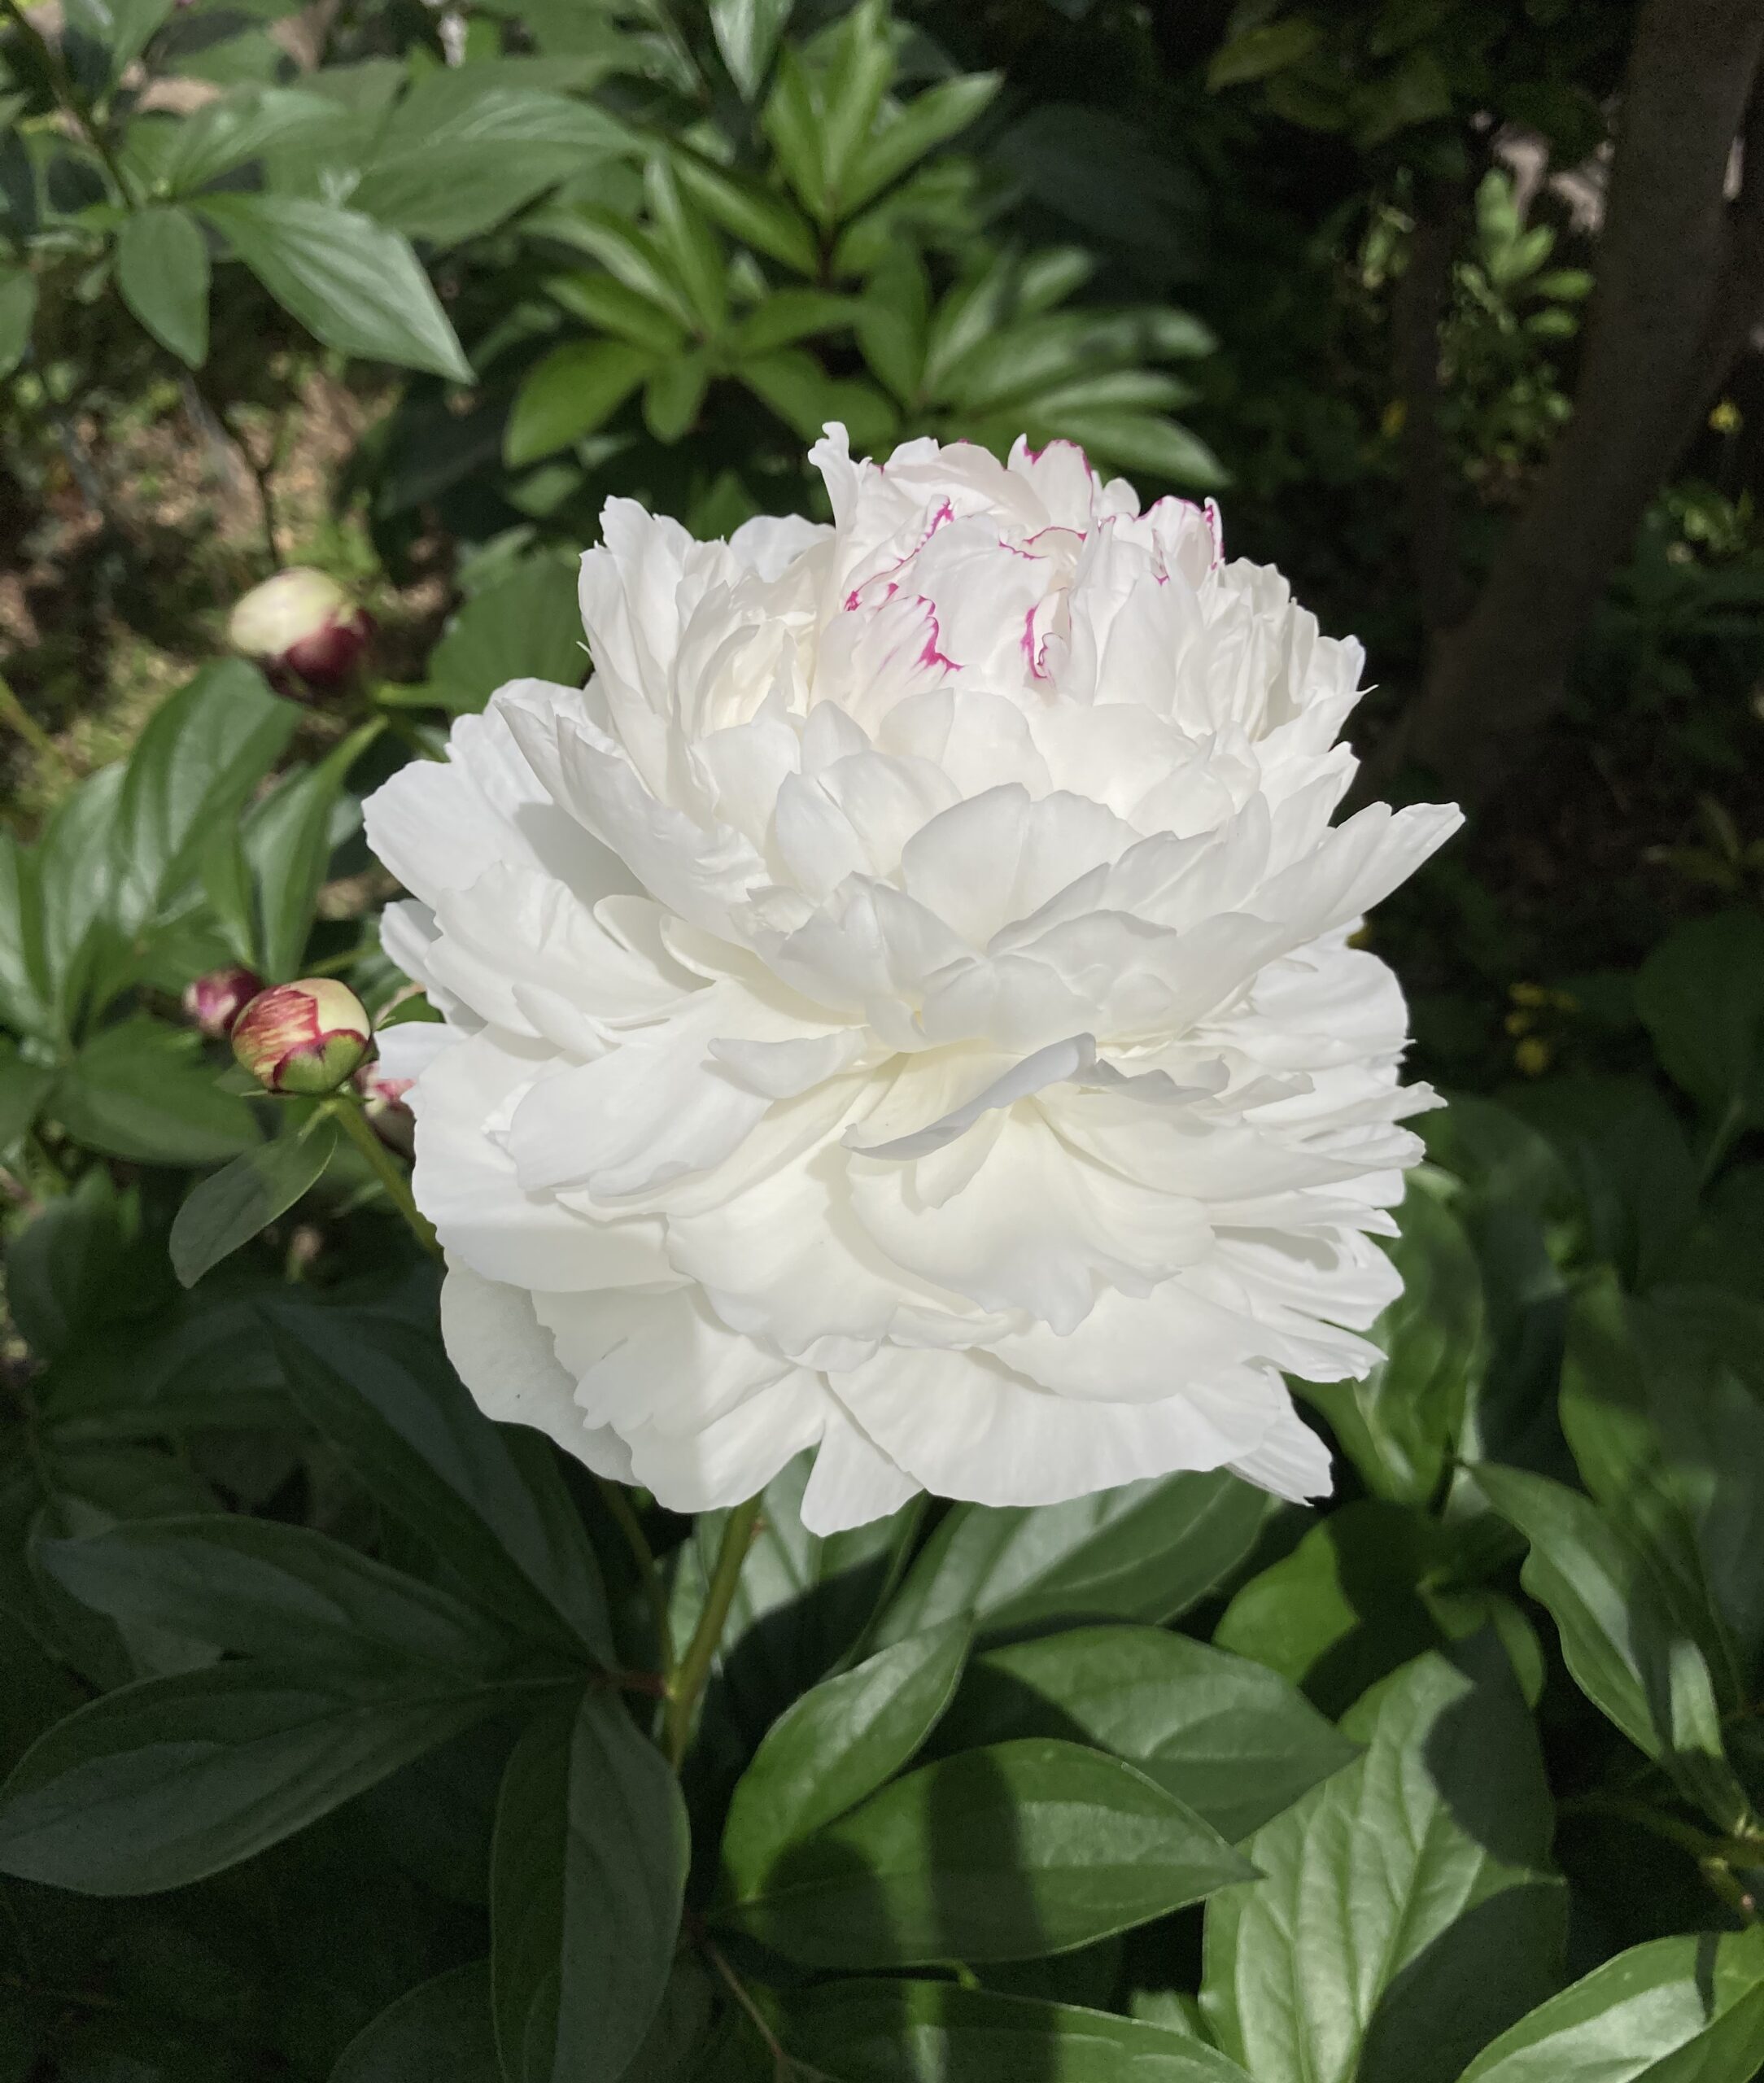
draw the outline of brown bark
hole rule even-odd
[[[1744,198],[1730,212],[1723,199],[1727,170],[1764,48],[1764,6],[1760,0],[1643,0],[1626,81],[1582,369],[1572,417],[1465,619],[1435,638],[1426,685],[1365,770],[1369,793],[1409,761],[1432,771],[1464,800],[1486,799],[1559,705],[1577,642],[1648,503],[1680,450],[1709,386],[1711,360],[1745,330],[1727,292],[1746,271],[1745,250],[1764,169],[1747,167]]]

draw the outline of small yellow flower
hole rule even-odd
[[[1551,994],[1544,987],[1528,982],[1519,982],[1510,985],[1509,996],[1515,1005],[1531,1008],[1541,1008],[1551,1002]]]
[[[1738,432],[1743,425],[1743,416],[1736,404],[1731,399],[1723,399],[1710,412],[1708,421],[1709,428],[1718,434],[1729,435]]]
[[[1522,1076],[1536,1078],[1548,1068],[1552,1055],[1550,1044],[1542,1037],[1532,1036],[1520,1041],[1514,1051],[1515,1065]]]

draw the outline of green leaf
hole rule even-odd
[[[1464,2073],[1465,2083],[1752,2083],[1764,2060],[1764,1937],[1754,1928],[1742,1932],[1666,1937],[1622,1952],[1534,2011],[1487,2046]]]
[[[338,1131],[334,1123],[322,1120],[308,1134],[282,1136],[244,1154],[194,1186],[180,1207],[170,1234],[169,1246],[172,1267],[183,1286],[192,1286],[213,1266],[250,1241],[296,1203],[321,1177],[336,1148]]]
[[[860,308],[855,299],[829,292],[805,288],[786,289],[772,293],[731,329],[727,343],[730,352],[739,357],[762,356],[810,336],[850,327]]]
[[[649,158],[645,171],[645,189],[659,251],[683,287],[699,329],[708,336],[720,333],[727,317],[726,261],[718,241],[692,203],[683,195],[669,158],[658,152]]]
[[[251,1108],[243,1098],[222,1090],[195,1033],[138,1013],[94,1036],[61,1075],[49,1103],[50,1110],[74,1141],[106,1155],[148,1164],[199,1165],[223,1161],[255,1146],[260,1138]]]
[[[1727,1134],[1764,1122],[1764,919],[1752,910],[1736,910],[1681,925],[1652,952],[1635,980],[1635,1005],[1669,1074]]]
[[[1102,1753],[1063,1742],[1031,1740],[1004,1744],[924,1766],[884,1788],[849,1814],[792,1848],[773,1868],[760,1893],[720,1912],[723,1920],[799,1962],[823,1968],[903,1967],[956,1959],[972,1963],[1033,1959],[1072,1950],[1189,1905],[1253,1871],[1211,1828],[1140,1772]]]
[[[831,224],[852,213],[856,205],[845,191],[856,186],[856,161],[867,142],[895,68],[889,28],[880,0],[862,0],[845,17],[832,39],[832,60],[823,80],[818,141],[824,186],[823,216]]]
[[[156,340],[192,368],[201,367],[207,352],[210,267],[207,245],[194,221],[181,208],[153,207],[130,212],[118,229],[117,281],[124,303]]]
[[[330,2072],[329,2083],[503,2083],[492,2032],[488,1963],[477,1961],[453,1968],[406,1992],[352,2038]]]
[[[743,101],[754,100],[767,72],[780,35],[792,11],[795,0],[709,0],[709,16],[718,49]]]
[[[1368,1751],[1255,1835],[1245,1849],[1264,1877],[1216,1897],[1207,1911],[1201,2007],[1216,2042],[1264,2083],[1452,2083],[1468,2059],[1550,1989],[1561,1952],[1565,1909],[1562,1885],[1546,1871],[1552,1816],[1531,1721],[1499,1649],[1483,1637],[1474,1672],[1433,1654],[1419,1658],[1368,1695],[1343,1726]]]
[[[1763,1465],[1764,1390],[1757,1356],[1764,1351],[1764,1312],[1709,1291],[1657,1290],[1647,1304],[1626,1301],[1608,1274],[1578,1290],[1570,1315],[1559,1403],[1561,1423],[1583,1479],[1603,1511],[1646,1557],[1678,1625],[1703,1648],[1725,1705],[1737,1708],[1749,1695],[1750,1668],[1764,1645],[1764,1588],[1756,1562],[1764,1526],[1764,1498],[1755,1484],[1732,1480],[1733,1469]]]
[[[524,379],[514,400],[504,436],[504,458],[511,468],[530,463],[569,445],[600,426],[657,365],[654,351],[621,338],[569,342],[547,354]]]
[[[1267,1495],[1226,1474],[1184,1474],[1133,1484],[1054,1505],[1031,1508],[958,1504],[945,1516],[923,1549],[882,1622],[880,1640],[895,1640],[964,1611],[989,1633],[1084,1618],[1162,1622],[1172,1619],[1214,1587],[1250,1552],[1270,1506]]]
[[[993,100],[1003,78],[999,72],[959,75],[923,90],[897,113],[880,122],[858,149],[837,190],[840,215],[851,215],[902,177],[925,156],[968,127]]]
[[[314,766],[283,775],[272,793],[252,807],[243,828],[242,847],[257,891],[258,940],[256,966],[270,982],[288,981],[301,974],[308,941],[332,853],[334,822],[348,774],[373,726],[351,733]]]
[[[83,1008],[113,887],[112,869],[115,821],[125,770],[120,763],[102,769],[80,784],[57,807],[36,849],[36,879],[41,921],[41,959],[47,996],[64,1031],[72,1031]]]
[[[1292,1551],[1240,1587],[1214,1631],[1215,1645],[1266,1666],[1301,1687],[1325,1714],[1339,1714],[1372,1683],[1426,1650],[1442,1645],[1444,1633],[1417,1587],[1442,1558],[1440,1536],[1434,1522],[1419,1512],[1362,1499],[1332,1512],[1311,1527]]]
[[[49,1199],[33,1220],[10,1235],[7,1255],[7,1312],[38,1359],[47,1359],[124,1318],[138,1317],[161,1297],[153,1285],[141,1282],[142,1261],[156,1256],[151,1244],[142,1249],[138,1194],[114,1188],[104,1166],[90,1167],[68,1192]]]
[[[882,1651],[846,1673],[824,1681],[802,1696],[771,1727],[734,1791],[723,1841],[723,1862],[736,1895],[760,1893],[767,1874],[789,1846],[853,1807],[908,1762],[931,1731],[951,1698],[967,1653],[971,1628],[960,1615]]]
[[[491,1862],[492,1980],[496,2042],[508,2083],[618,2083],[643,2041],[666,1987],[677,1941],[689,1853],[689,1827],[677,1781],[657,1747],[640,1735],[616,1694],[591,1688],[573,1714],[544,1716],[531,1724],[511,1756],[501,1786]]]
[[[788,2053],[810,2069],[852,2083],[1249,2083],[1237,2065],[1203,2042],[1169,2029],[1097,2011],[964,1988],[950,1981],[888,1980],[836,1982],[789,1998],[784,2034]]]
[[[1203,441],[1173,421],[1143,413],[1097,408],[1050,408],[1044,418],[1033,400],[1022,409],[1032,439],[1066,439],[1076,442],[1094,458],[1138,474],[1153,475],[1197,491],[1218,487],[1228,481],[1222,463]]]
[[[627,288],[671,316],[683,331],[694,330],[694,313],[679,281],[653,238],[609,209],[580,204],[551,207],[527,221],[527,230],[588,253]]]
[[[1665,1766],[1686,1794],[1726,1829],[1737,1826],[1747,1806],[1727,1760],[1710,1674],[1701,1649],[1679,1629],[1642,1558],[1587,1497],[1532,1472],[1482,1464],[1473,1478],[1491,1504],[1530,1544],[1521,1578],[1526,1590],[1556,1618],[1568,1670],[1587,1696],[1639,1749]]]
[[[275,299],[321,343],[349,354],[425,370],[464,384],[474,380],[469,365],[407,240],[357,212],[299,196],[230,193],[197,197],[191,203],[227,237],[236,253]]]
[[[1159,1628],[1121,1626],[1071,1630],[989,1652],[975,1661],[937,1734],[940,1749],[969,1749],[1013,1737],[1056,1736],[1098,1745],[1134,1765],[1232,1841],[1241,1840],[1358,1755],[1358,1750],[1282,1678],[1262,1666]]]
[[[804,63],[796,51],[787,46],[779,54],[773,88],[762,116],[762,127],[787,181],[810,214],[823,224],[828,221],[822,114],[818,97]],[[815,272],[814,255],[803,273]]]
[[[484,1602],[522,1628],[566,1648],[583,1645],[600,1663],[614,1664],[603,1589],[591,1544],[543,1438],[521,1426],[497,1426],[479,1413],[434,1342],[402,1325],[340,1309],[290,1304],[265,1305],[291,1391],[308,1421],[332,1443],[377,1501],[449,1563]]]
[[[565,310],[596,327],[663,356],[677,352],[683,345],[687,334],[670,310],[607,273],[583,271],[550,278],[545,286],[548,294]]]
[[[814,356],[793,349],[785,349],[741,362],[733,373],[803,440],[816,439],[824,422],[837,419],[845,422],[853,441],[860,449],[881,445],[891,436],[896,417],[883,394],[862,382],[831,380]]]
[[[1386,1356],[1363,1381],[1304,1386],[1300,1393],[1325,1413],[1338,1441],[1373,1494],[1399,1503],[1425,1504],[1438,1492],[1456,1451],[1467,1406],[1485,1364],[1482,1282],[1474,1253],[1462,1229],[1437,1191],[1411,1176],[1400,1212],[1401,1234],[1386,1249],[1403,1280],[1403,1290],[1367,1334]]]
[[[923,264],[916,253],[902,245],[876,271],[858,309],[857,331],[859,345],[869,367],[897,400],[906,404],[916,398],[924,371],[930,286]]]
[[[683,190],[726,231],[748,246],[805,276],[818,273],[819,257],[814,229],[786,199],[714,167],[681,149],[676,149],[672,164]]]
[[[40,1108],[55,1081],[54,1068],[24,1059],[10,1040],[0,1036],[0,1159],[7,1156],[32,1127]]]
[[[227,94],[187,115],[177,124],[162,172],[172,194],[182,196],[264,154],[295,136],[338,124],[341,112],[336,102],[322,94],[287,88],[268,87]]]
[[[710,366],[703,351],[694,351],[677,356],[653,372],[646,385],[642,404],[645,424],[657,441],[670,446],[690,431],[698,414],[709,384]]]
[[[1301,16],[1253,26],[1238,33],[1213,55],[1207,69],[1207,86],[1211,92],[1261,79],[1300,63],[1321,41],[1321,32],[1313,21]]]
[[[272,697],[257,670],[241,659],[228,659],[207,666],[154,713],[129,758],[116,806],[114,841],[118,914],[129,930],[148,920],[192,878],[218,824],[233,824],[248,796],[275,766],[299,720],[295,705]]]
[[[488,1679],[509,1657],[508,1639],[487,1617],[454,1596],[371,1560],[312,1529],[239,1514],[222,1514],[120,1525],[90,1538],[52,1541],[43,1548],[44,1565],[72,1595],[115,1621],[159,1627],[240,1654],[275,1657],[291,1665],[386,1676],[404,1664],[434,1679]]]
[[[631,133],[612,115],[589,103],[510,80],[496,60],[436,69],[417,81],[394,108],[375,141],[373,155],[348,200],[356,211],[404,236],[449,247],[487,232],[558,181],[572,180],[632,148]]]
[[[544,556],[532,557],[465,602],[428,660],[430,683],[440,701],[454,711],[481,710],[493,692],[510,679],[531,677],[570,686],[586,679],[587,663],[574,567]]]
[[[249,1662],[146,1679],[98,1698],[38,1739],[0,1790],[0,1871],[92,1895],[134,1895],[180,1886],[239,1862],[304,1826],[507,1703],[505,1694],[434,1682],[369,1683]]]
[[[10,375],[20,362],[28,347],[37,304],[37,290],[34,275],[27,268],[0,268],[0,379]]]
[[[0,832],[0,1015],[9,1026],[25,1033],[49,1036],[55,1033],[45,935],[39,856],[37,849],[21,846],[9,832]]]
[[[101,47],[104,54],[106,84],[116,81],[139,55],[172,9],[173,0],[68,0],[64,10],[67,29],[74,41],[89,40]]]

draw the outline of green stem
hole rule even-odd
[[[667,1754],[676,1771],[683,1762],[690,1738],[696,1708],[708,1678],[740,1579],[741,1569],[758,1523],[762,1501],[758,1496],[731,1510],[707,1592],[705,1602],[690,1643],[673,1673],[664,1719]]]
[[[914,1552],[915,1544],[929,1501],[928,1495],[922,1491],[903,1508],[902,1524],[897,1531],[884,1579],[865,1622],[849,1646],[825,1674],[829,1678],[839,1675],[864,1659],[882,1615],[898,1587]]]
[[[90,103],[80,90],[59,46],[52,46],[27,16],[19,0],[0,0],[5,11],[34,50],[59,101],[74,120],[99,159],[116,190],[118,200],[125,209],[132,208],[135,202]]]
[[[435,1231],[416,1204],[407,1174],[375,1133],[354,1099],[339,1093],[327,1102],[327,1109],[356,1146],[422,1247],[437,1258],[443,1255]]]
[[[651,1610],[663,1679],[670,1679],[675,1666],[674,1646],[666,1596],[651,1546],[635,1509],[622,1486],[609,1478],[596,1475],[596,1483],[603,1500],[626,1541],[637,1566],[640,1580]]]
[[[0,675],[0,720],[8,725],[38,756],[55,767],[69,782],[78,779],[78,773],[69,758],[37,719],[31,715],[3,675]]]

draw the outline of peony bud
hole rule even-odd
[[[278,692],[299,700],[334,692],[348,681],[373,631],[373,619],[328,575],[307,567],[283,570],[250,591],[236,605],[228,624],[228,640],[235,649],[259,663]]]
[[[264,988],[263,978],[247,967],[234,965],[209,972],[187,985],[182,997],[182,1008],[186,1019],[208,1039],[219,1040],[229,1037],[244,1007]]]
[[[237,1059],[268,1091],[317,1097],[337,1090],[364,1062],[370,1045],[371,1025],[362,1004],[345,985],[330,979],[312,979],[273,987],[252,999],[235,1022],[231,1038]]]
[[[415,1117],[405,1098],[413,1080],[386,1076],[377,1063],[364,1064],[356,1073],[355,1084],[363,1099],[363,1115],[383,1143],[408,1159],[413,1155]]]

